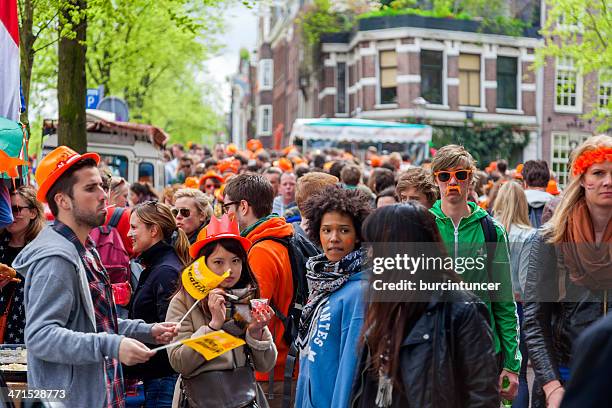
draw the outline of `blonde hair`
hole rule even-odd
[[[30,221],[24,235],[24,240],[26,244],[34,240],[36,237],[45,226],[45,218],[43,205],[36,198],[37,191],[33,186],[25,185],[16,189],[12,194],[15,195],[19,195],[26,203],[30,210],[36,212],[36,217]]]
[[[173,185],[165,187],[162,192],[162,195],[161,200],[163,201],[168,200],[173,206],[174,204],[174,194],[181,188],[181,184],[173,184]]]
[[[120,187],[124,185],[127,185],[127,181],[122,177],[112,177],[111,179],[110,188],[111,192],[115,193],[118,192]]]
[[[173,246],[177,255],[185,266],[191,262],[191,258],[189,254],[189,241],[187,236],[184,231],[177,227],[175,219],[172,214],[170,207],[162,203],[151,201],[147,201],[134,207],[133,211],[142,222],[149,227],[155,225],[159,228],[163,236],[162,239]]]
[[[213,209],[210,201],[206,194],[198,189],[190,188],[183,188],[179,189],[175,192],[173,201],[176,202],[177,199],[182,198],[191,198],[194,202],[197,209],[199,213],[205,217],[204,224],[207,224],[213,214]]]
[[[588,151],[595,150],[601,147],[612,147],[612,137],[605,135],[591,136],[579,146],[571,153],[569,162],[568,171],[570,179],[568,186],[564,191],[562,199],[550,220],[544,226],[545,232],[548,233],[550,243],[559,243],[564,242],[568,225],[568,219],[571,212],[574,207],[585,195],[584,188],[581,184],[584,173],[577,176],[573,176],[573,165],[576,159],[584,153]]]
[[[495,216],[509,233],[512,225],[516,225],[529,228],[531,227],[529,219],[528,204],[523,188],[516,182],[512,181],[508,181],[502,185],[498,192],[497,198],[492,209]]]
[[[439,197],[439,193],[437,185],[433,181],[429,170],[419,167],[415,167],[406,170],[400,174],[395,190],[396,195],[401,198],[401,192],[402,192],[410,188],[414,188],[418,191],[423,193],[426,197],[428,202],[433,206],[433,205]]]
[[[444,170],[459,166],[462,166],[473,171],[476,171],[476,162],[472,156],[463,146],[457,145],[447,145],[438,150],[431,163],[432,174],[442,170]]]

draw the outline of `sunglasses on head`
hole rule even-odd
[[[467,180],[472,171],[473,170],[458,170],[454,171],[439,171],[434,173],[437,178],[440,182],[447,182],[453,177],[459,181],[463,181]]]
[[[171,210],[174,217],[176,217],[180,214],[182,217],[187,218],[190,216],[190,209],[184,208],[174,208]]]

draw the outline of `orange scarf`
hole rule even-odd
[[[568,219],[568,226],[565,242],[561,245],[565,263],[569,271],[571,281],[577,285],[586,287],[592,290],[599,290],[612,289],[612,220],[609,221],[599,244],[595,244],[595,233],[590,214],[585,200],[581,199],[572,210]]]

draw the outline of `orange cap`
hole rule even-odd
[[[247,149],[253,152],[257,151],[258,149],[263,148],[263,145],[261,141],[257,139],[251,139],[247,141]]]
[[[59,146],[42,159],[38,165],[35,175],[36,182],[39,186],[37,194],[37,199],[43,203],[47,202],[46,197],[49,190],[58,179],[63,174],[72,166],[82,160],[87,159],[93,159],[98,164],[100,160],[100,156],[96,153],[86,153],[82,155],[66,146]]]
[[[552,195],[559,195],[560,193],[556,182],[554,179],[550,179],[547,186],[546,191],[548,193]]]
[[[285,172],[289,172],[293,170],[293,166],[290,160],[286,158],[283,157],[279,159],[278,163],[278,167]]]
[[[222,239],[234,239],[240,242],[246,253],[251,248],[251,241],[241,236],[238,223],[235,219],[234,214],[225,214],[220,218],[212,216],[208,225],[199,232],[195,243],[189,247],[189,251],[192,258],[196,258],[203,247],[212,242]]]

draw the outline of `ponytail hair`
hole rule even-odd
[[[154,201],[147,201],[134,207],[133,211],[142,222],[148,226],[156,225],[160,230],[163,236],[163,240],[168,244],[174,247],[176,253],[184,266],[191,262],[191,258],[189,254],[189,240],[185,233],[177,227],[175,219],[172,214],[170,207],[165,204]]]

